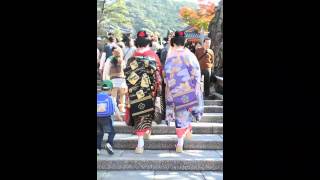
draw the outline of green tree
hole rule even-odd
[[[114,27],[125,27],[131,29],[134,35],[137,31],[145,29],[149,32],[159,32],[162,37],[166,36],[168,29],[173,30],[180,30],[189,25],[179,17],[179,10],[184,6],[192,7],[196,9],[198,5],[196,2],[189,1],[167,0],[114,0],[113,4],[106,4],[105,6],[104,15],[102,19],[101,24],[98,23],[98,31],[105,33],[105,29],[111,26]],[[101,10],[101,4],[99,9],[98,7],[98,13],[102,11]],[[98,19],[101,16],[97,15]]]
[[[132,26],[131,20],[127,17],[129,14],[128,8],[127,8],[125,0],[116,0],[116,1],[112,3],[108,3],[104,4],[103,12],[102,13],[102,8],[100,7],[97,8],[98,12],[102,14],[100,18],[97,22],[97,26],[98,32],[102,33],[107,30],[114,29],[114,30],[123,27],[131,28]]]
[[[122,34],[121,30],[117,27],[114,31],[113,33],[116,38],[120,41],[122,41]]]
[[[166,36],[168,29],[176,30],[180,30],[187,26],[187,24],[181,20],[178,13],[180,8],[186,5],[191,7],[195,7],[198,5],[194,2],[183,1],[167,0],[127,0],[127,5],[129,12],[129,17],[132,21],[133,27],[133,32],[135,33],[140,30],[147,29],[152,32],[156,31],[160,33],[162,37]]]

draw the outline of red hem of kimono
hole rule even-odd
[[[148,128],[147,129],[137,130],[135,132],[137,136],[144,136],[144,135],[146,132],[147,131],[152,129]]]
[[[189,127],[185,128],[176,128],[176,133],[178,137],[178,138],[182,138],[186,133],[188,130],[191,131],[192,131],[192,127],[190,123]]]

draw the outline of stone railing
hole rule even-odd
[[[223,77],[216,76],[217,80],[217,82],[216,83],[222,87],[223,87]]]
[[[214,94],[217,98],[223,100],[223,77],[215,76],[216,77],[216,81],[214,87],[215,87],[215,91],[216,91]]]

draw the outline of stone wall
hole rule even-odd
[[[209,26],[209,34],[208,36],[212,39],[212,43],[211,47],[214,51],[215,55],[215,72],[217,76],[223,77],[223,53],[223,0],[221,0],[217,8],[215,17],[212,20]]]
[[[214,68],[216,76],[223,77],[223,0],[221,0],[216,10],[216,14],[215,16],[210,23],[209,28],[209,32],[208,37],[212,38],[212,43],[211,47],[214,51],[215,55],[215,68]],[[217,83],[215,83],[215,88],[216,92],[223,94],[223,87],[221,86]]]

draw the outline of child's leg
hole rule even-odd
[[[108,138],[107,143],[105,146],[105,148],[110,155],[113,155],[114,154],[112,146],[113,146],[113,141],[115,134],[115,132],[113,126],[113,121],[111,116],[107,116],[109,117],[105,117],[105,127],[104,125],[105,132],[109,133],[108,134]]]
[[[102,123],[100,118],[98,116],[97,121],[97,149],[101,150],[101,145],[103,140],[104,132]]]
[[[112,147],[114,143],[114,138],[116,133],[115,132],[114,127],[112,122],[112,118],[110,117],[109,116],[106,120],[106,123],[108,135],[108,141],[107,141]]]

